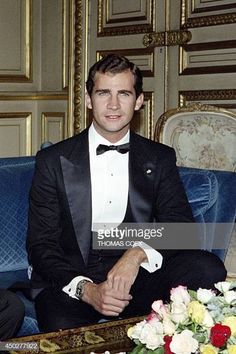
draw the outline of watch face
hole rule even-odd
[[[84,280],[81,280],[77,285],[75,296],[79,299],[81,299],[82,296],[84,291],[84,284],[88,281]]]

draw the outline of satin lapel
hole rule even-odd
[[[91,185],[89,161],[88,138],[87,134],[81,134],[81,138],[79,137],[77,146],[69,160],[62,156],[60,158],[65,188],[73,224],[78,244],[85,264],[87,264],[88,257],[91,239]]]
[[[133,217],[135,222],[152,222],[152,202],[154,198],[153,194],[154,186],[155,171],[156,167],[155,163],[150,153],[150,149],[147,149],[146,143],[135,134],[131,132],[130,139],[129,168],[129,199]]]

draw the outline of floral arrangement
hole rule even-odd
[[[136,346],[131,354],[155,354],[188,354],[192,353],[211,354],[236,354],[236,290],[236,282],[220,282],[214,285],[217,290],[211,290],[199,288],[197,291],[188,290],[185,286],[179,286],[171,290],[170,295],[170,304],[164,304],[162,300],[158,300],[153,303],[151,312],[146,319],[129,328],[127,335],[135,342]]]

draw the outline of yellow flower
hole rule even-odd
[[[231,354],[236,354],[236,345],[231,345],[227,347],[228,353]]]
[[[228,325],[226,326],[230,327],[231,331],[231,336],[236,336],[236,316],[228,316],[230,317],[226,317],[222,323],[224,325]]]
[[[134,331],[134,326],[133,326],[129,328],[128,329],[127,334],[129,338],[132,338],[132,335]]]
[[[189,305],[188,306],[188,313],[192,320],[198,324],[202,324],[205,314],[205,307],[200,302],[196,301],[191,301]]]
[[[203,354],[217,354],[218,352],[218,348],[215,347],[210,344],[206,345],[202,345],[200,348],[200,353]],[[234,354],[233,352],[232,354]]]

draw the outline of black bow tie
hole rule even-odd
[[[123,154],[129,151],[130,147],[130,144],[128,143],[124,143],[126,144],[116,145],[118,146],[112,145],[107,145],[99,144],[96,150],[96,154],[98,155],[102,154],[107,151],[112,150],[117,150],[118,152]]]

